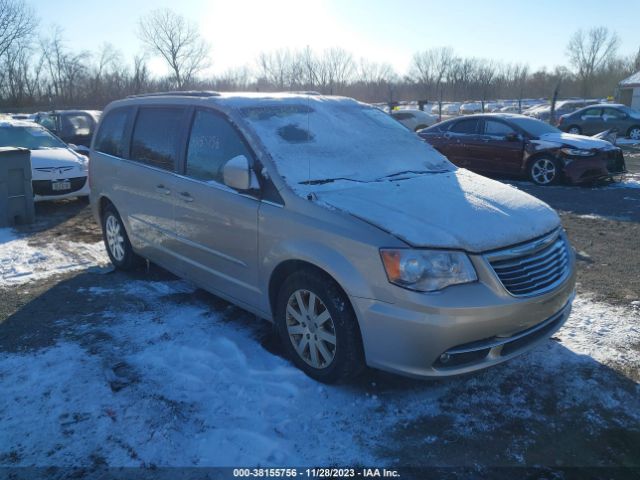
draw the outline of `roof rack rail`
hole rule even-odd
[[[130,95],[126,98],[140,98],[144,97],[167,96],[173,96],[196,97],[215,97],[220,96],[220,93],[212,91],[168,91],[164,92],[156,92],[134,95]]]

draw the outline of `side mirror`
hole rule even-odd
[[[223,176],[224,184],[236,190],[243,191],[258,188],[258,179],[250,166],[249,161],[244,155],[238,155],[227,162],[223,168]]]
[[[515,142],[520,140],[520,136],[516,133],[514,132],[508,133],[505,137],[506,140],[511,142]]]

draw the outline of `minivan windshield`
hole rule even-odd
[[[390,116],[380,110],[349,99],[330,99],[318,96],[254,100],[239,108],[241,115],[257,135],[273,159],[280,174],[291,187],[302,184],[324,183],[340,179],[361,182],[369,182],[404,173],[426,173],[448,171],[456,169],[449,161],[421,139]]]
[[[51,148],[67,148],[67,145],[56,137],[50,134],[47,130],[42,127],[33,125],[35,126],[16,126],[0,127],[0,147],[20,147],[32,150]]]
[[[535,119],[526,117],[522,117],[512,118],[509,121],[519,127],[531,136],[534,137],[539,137],[545,134],[556,133],[562,133],[560,130],[542,121]]]

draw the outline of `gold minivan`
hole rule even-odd
[[[548,339],[567,319],[574,295],[575,257],[555,212],[542,202],[514,188],[458,168],[414,134],[380,110],[347,98],[322,96],[311,93],[255,93],[173,92],[132,97],[111,103],[104,112],[91,147],[90,173],[92,210],[103,227],[106,248],[115,267],[129,270],[143,257],[274,324],[292,361],[310,376],[325,383],[350,379],[367,366],[417,377],[447,376],[473,371],[505,361]]]

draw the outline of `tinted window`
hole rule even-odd
[[[464,119],[466,120],[461,120],[455,123],[450,129],[451,132],[463,134],[472,134],[477,133],[477,129],[478,119]]]
[[[179,149],[180,134],[185,111],[181,108],[140,108],[132,137],[131,158],[136,161],[167,170],[173,170]]]
[[[498,136],[505,136],[509,134],[514,133],[514,131],[511,127],[504,123],[491,120],[485,120],[485,134],[489,135]]]
[[[125,157],[125,131],[128,118],[128,111],[123,109],[112,111],[107,115],[102,123],[95,142],[95,150],[118,157]]]
[[[395,119],[400,120],[404,120],[413,118],[413,115],[410,113],[404,112],[400,112],[402,113],[392,113],[392,115]]]
[[[244,155],[249,159],[253,158],[237,130],[221,115],[206,111],[197,111],[194,120],[189,141],[186,166],[186,175],[199,180],[223,183],[223,167],[226,162],[239,155]]]

